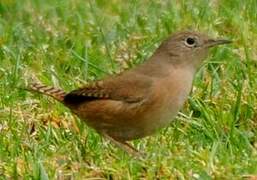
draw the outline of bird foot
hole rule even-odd
[[[126,152],[133,157],[137,159],[141,159],[143,158],[144,160],[145,155],[146,154],[142,153],[133,147],[133,146],[126,142],[122,142],[115,139],[104,133],[103,136],[107,139],[109,140],[114,144]]]

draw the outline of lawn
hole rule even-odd
[[[89,178],[120,179],[239,179],[257,174],[257,8],[257,0],[194,0],[190,1],[154,0],[133,0],[129,1],[115,0],[104,1],[64,0],[0,0],[0,179],[85,179]],[[233,44],[212,49],[207,59],[196,75],[192,91],[184,107],[171,125],[150,137],[132,142],[135,147],[148,155],[144,160],[134,159],[112,144],[102,138],[93,130],[89,128],[61,104],[48,97],[24,91],[18,87],[24,87],[33,79],[37,79],[48,85],[60,87],[68,92],[86,83],[135,66],[149,57],[160,43],[172,33],[180,30],[194,30],[204,32],[214,37],[220,37],[233,40]]]

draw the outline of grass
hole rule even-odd
[[[0,179],[83,179],[96,177],[106,179],[232,179],[240,179],[247,175],[257,175],[257,169],[257,59],[257,0],[224,0],[208,1],[204,0],[182,1],[153,0],[131,1],[112,0],[106,1],[94,1],[72,0],[68,1],[44,0],[0,0]],[[60,104],[49,98],[22,91],[16,87],[24,86],[33,76],[40,79],[43,83],[59,87],[69,91],[86,82],[102,78],[108,74],[127,68],[122,60],[127,60],[128,68],[142,62],[153,53],[154,49],[171,33],[182,29],[192,29],[201,31],[215,37],[225,37],[234,41],[232,45],[219,47],[211,51],[208,59],[196,75],[192,92],[187,102],[174,123],[153,136],[133,142],[135,147],[147,153],[148,157],[143,161],[133,159],[119,149],[103,140],[94,130],[90,129]]]

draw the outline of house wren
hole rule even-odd
[[[29,89],[35,91],[51,96],[65,105],[75,114],[89,126],[93,128],[99,133],[113,142],[124,150],[137,156],[139,152],[126,142],[128,141],[144,137],[154,133],[155,131],[168,125],[176,115],[186,100],[191,88],[194,75],[197,70],[207,56],[208,50],[211,47],[222,44],[230,43],[232,41],[224,40],[215,40],[201,33],[195,32],[180,32],[173,35],[163,42],[150,58],[145,62],[130,70],[125,71],[119,75],[111,76],[99,81],[94,82],[86,86],[67,93],[62,90],[35,83],[30,85]]]

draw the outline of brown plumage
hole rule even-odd
[[[38,83],[32,83],[29,88],[28,90],[30,90],[42,93],[43,94],[50,96],[57,100],[61,102],[63,102],[64,98],[66,95],[66,93],[62,90],[57,88],[51,87]]]
[[[53,97],[71,109],[72,112],[101,134],[108,138],[114,143],[128,152],[137,155],[136,150],[127,143],[127,141],[144,137],[153,134],[156,130],[168,125],[175,116],[185,101],[190,91],[194,75],[196,71],[206,56],[209,48],[216,45],[228,43],[231,41],[223,40],[214,40],[203,34],[195,32],[180,32],[172,36],[162,43],[149,60],[133,69],[124,72],[117,76],[110,76],[101,81],[94,82],[90,84],[66,94],[64,91],[38,84],[31,84],[31,89]]]

